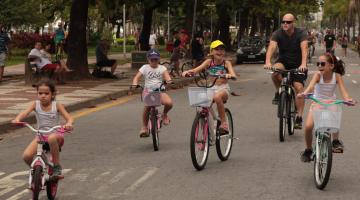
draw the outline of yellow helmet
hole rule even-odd
[[[225,46],[223,42],[219,40],[216,40],[212,42],[210,46],[210,49],[213,49],[219,46]]]

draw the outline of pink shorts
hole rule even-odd
[[[45,65],[42,69],[43,70],[47,70],[52,71],[56,70],[59,66],[58,64],[49,64]]]
[[[58,134],[60,136],[60,140],[59,147],[61,148],[64,144],[64,135],[60,133],[55,133]],[[45,135],[41,137],[43,137],[43,141],[44,139],[47,143],[48,141],[48,139],[49,135]]]

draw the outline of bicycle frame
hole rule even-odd
[[[220,119],[216,114],[212,106],[213,104],[213,103],[208,107],[197,107],[197,111],[205,120],[205,125],[206,123],[208,128],[209,126],[210,130],[209,130],[211,134],[209,138],[212,142],[215,141],[217,125],[217,122],[221,120]],[[205,135],[209,135],[208,133]],[[215,121],[216,123],[216,124],[214,123]],[[208,129],[203,129],[206,130]]]

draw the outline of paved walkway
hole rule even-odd
[[[71,81],[67,82],[67,84],[57,86],[57,93],[56,100],[64,104],[67,110],[71,111],[87,107],[94,106],[99,103],[109,101],[126,95],[131,81],[137,70],[130,69],[132,64],[128,63],[123,65],[119,65],[115,73],[119,78],[118,80],[110,79],[103,79],[95,78],[91,80]],[[36,90],[30,86],[26,85],[23,80],[24,68],[24,64],[13,66],[9,66],[5,68],[5,76],[2,83],[0,83],[0,134],[5,132],[13,126],[10,123],[18,113],[24,110],[32,101],[36,99]],[[192,81],[188,79],[179,79],[177,78],[173,80],[179,85]],[[115,55],[111,55],[110,58],[119,59],[123,59],[123,54],[119,54]],[[89,58],[89,63],[94,63],[96,59],[92,58]],[[31,115],[27,120],[33,120],[35,116]],[[128,53],[128,58],[131,56]]]

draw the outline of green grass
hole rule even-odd
[[[24,64],[27,56],[30,51],[30,49],[21,49],[13,48],[15,49],[11,49],[10,55],[7,55],[6,62],[6,66],[10,66],[20,64]],[[112,46],[109,53],[112,54],[118,54],[123,52],[123,50],[122,46]],[[169,58],[170,54],[166,51],[165,46],[159,46],[159,50],[162,58]],[[88,57],[92,57],[95,56],[95,46],[88,46]],[[124,64],[132,62],[130,58],[126,58],[125,60],[123,59],[118,59],[118,63],[120,64]],[[127,45],[126,48],[126,53],[130,53],[135,50],[134,45]]]

